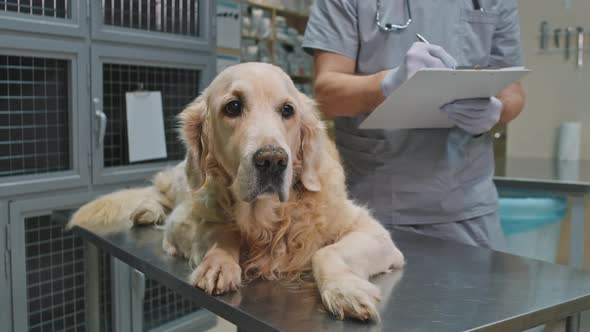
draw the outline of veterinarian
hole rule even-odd
[[[450,129],[383,130],[360,130],[359,125],[373,109],[421,68],[462,66],[505,67],[522,65],[518,8],[516,0],[460,0],[438,1],[412,0],[316,0],[305,34],[304,48],[313,53],[316,73],[315,94],[323,113],[334,118],[336,143],[346,168],[349,193],[355,200],[369,206],[377,219],[390,229],[399,229],[499,250],[505,245],[498,214],[498,194],[492,179],[494,171],[493,143],[489,130],[498,123],[504,125],[518,116],[524,105],[524,94],[520,83],[515,83],[491,99],[460,100],[440,108],[456,126]],[[418,33],[430,43],[415,41]]]

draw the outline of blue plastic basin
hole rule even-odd
[[[499,202],[500,206],[500,216],[502,227],[506,235],[531,231],[553,223],[557,223],[563,220],[567,213],[568,207],[567,199],[563,197],[501,197]]]

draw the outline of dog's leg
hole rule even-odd
[[[150,187],[151,190],[147,190],[143,198],[131,213],[130,218],[134,225],[161,225],[164,221],[166,217],[166,208],[161,204],[162,199],[160,194],[156,188]]]
[[[80,226],[99,233],[107,233],[123,231],[130,229],[133,225],[140,224],[157,224],[162,222],[165,217],[165,211],[163,207],[160,203],[160,195],[154,187],[145,187],[147,188],[129,189],[120,191],[103,196],[83,206],[74,214],[67,227]]]
[[[165,221],[164,234],[162,246],[164,251],[171,256],[181,256],[185,258],[190,258],[196,234],[197,223],[192,216],[192,200],[187,199],[174,208],[172,212]]]
[[[388,271],[394,268],[401,268],[404,264],[404,257],[394,244],[388,232],[364,209],[357,207],[353,207],[354,215],[358,216],[354,223],[353,230],[344,236],[337,242],[321,249],[315,254],[312,260],[314,278],[317,282],[323,303],[328,310],[340,319],[349,318],[378,320],[379,316],[376,305],[380,298],[380,290],[367,280],[371,276]]]
[[[241,269],[239,265],[240,247],[240,237],[238,232],[234,231],[228,231],[224,225],[216,225],[209,225],[201,228],[199,225],[199,230],[206,229],[208,234],[198,234],[201,239],[207,238],[210,245],[203,258],[201,260],[198,250],[193,253],[195,261],[199,262],[197,267],[191,274],[189,278],[190,283],[194,286],[203,289],[208,293],[218,295],[230,291],[235,291],[240,287],[241,281]]]
[[[189,191],[182,177],[184,164],[182,163],[174,168],[166,169],[160,172],[154,177],[153,186],[123,190],[102,196],[83,206],[73,215],[67,227],[80,226],[102,234],[106,233],[124,231],[129,229],[135,225],[144,225],[163,224],[167,214],[174,206],[177,193]]]

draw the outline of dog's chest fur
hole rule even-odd
[[[240,264],[247,278],[261,277],[267,279],[293,279],[311,270],[311,258],[316,251],[330,242],[330,237],[326,232],[326,222],[321,210],[310,196],[303,196],[286,203],[280,203],[272,198],[259,200],[254,203],[238,203],[236,207],[236,221],[240,231],[242,242],[242,255]]]

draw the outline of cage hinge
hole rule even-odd
[[[10,254],[7,250],[4,254],[4,274],[5,280],[8,280],[9,278],[10,260]]]
[[[87,26],[90,27],[91,19],[91,5],[92,5],[90,0],[87,0],[86,3],[86,16]]]
[[[8,224],[6,225],[5,226],[5,247],[6,251],[10,251],[11,247],[11,242],[10,229],[10,225]]]
[[[91,89],[91,79],[90,75],[91,75],[90,65],[88,64],[87,63],[86,70],[86,77],[87,87],[87,91],[90,91]]]
[[[91,172],[92,170],[92,154],[93,153],[89,152],[87,154],[87,162],[88,168]]]
[[[11,242],[10,229],[9,225],[5,225],[4,230],[5,241],[4,262],[4,272],[5,280],[9,280],[10,262]]]

